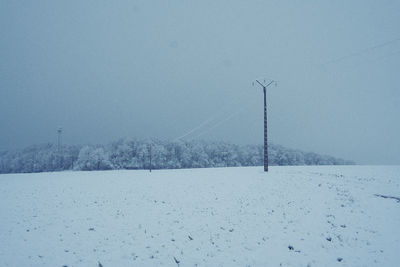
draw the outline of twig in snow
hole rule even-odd
[[[400,203],[400,197],[396,197],[383,195],[379,194],[375,194],[375,196],[382,197],[383,198],[387,198],[394,199],[398,202]]]
[[[174,256],[174,259],[175,263],[179,266],[180,261],[178,261]]]

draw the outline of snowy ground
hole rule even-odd
[[[180,170],[136,171],[74,172],[0,175],[0,266],[99,266],[99,261],[104,267],[115,266],[260,266],[292,266],[400,266],[400,202],[393,198],[385,198],[377,195],[400,197],[400,166],[328,166],[324,167],[271,167],[269,173],[263,173],[262,167]]]

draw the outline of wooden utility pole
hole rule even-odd
[[[62,129],[60,126],[57,131],[58,135],[57,153],[58,157],[58,163],[57,163],[59,168],[61,169],[62,167],[62,155],[61,151],[62,147],[61,141],[62,135],[61,137],[62,133]]]
[[[277,84],[276,83],[275,81],[271,81],[267,84],[266,85],[256,80],[257,83],[262,86],[264,94],[264,171],[267,172],[268,172],[268,148],[267,121],[267,107],[266,92],[266,88],[272,84],[273,83]]]
[[[57,131],[58,135],[58,143],[57,148],[59,154],[61,151],[61,141],[62,129],[60,126],[60,129],[59,127]]]
[[[152,146],[150,143],[148,147],[149,157],[149,170],[151,173],[152,169]]]

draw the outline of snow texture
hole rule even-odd
[[[168,170],[152,171],[133,170],[23,174],[0,174],[1,215],[0,226],[0,266],[222,266],[397,266],[400,261],[400,166],[325,166],[297,167],[271,167],[269,173],[263,173],[262,167]]]

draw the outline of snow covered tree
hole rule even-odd
[[[173,168],[193,168],[239,166],[263,166],[263,145],[255,145],[239,146],[222,142],[188,141],[177,141],[173,142],[158,140],[121,139],[104,146],[69,146],[63,145],[59,151],[56,145],[50,144],[34,145],[21,150],[0,152],[0,173],[57,171],[70,169],[81,170],[126,169],[149,169],[149,146],[152,146],[152,164],[154,169]],[[289,149],[279,145],[269,144],[269,165],[318,165],[353,164],[353,162],[313,153],[307,153],[297,150]]]
[[[84,146],[79,153],[79,155],[74,168],[76,170],[105,170],[112,169],[112,165],[102,147],[94,148],[96,147]]]

